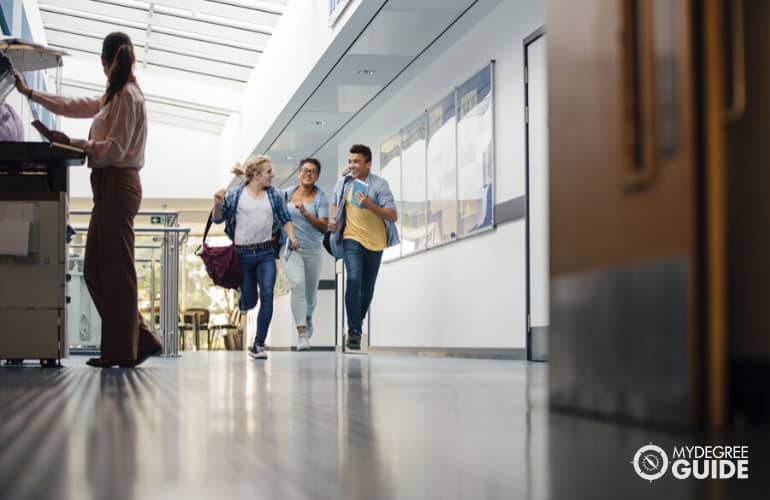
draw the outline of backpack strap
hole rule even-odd
[[[346,186],[348,186],[352,180],[352,176],[346,176],[340,193],[340,197],[337,204],[338,210],[342,205],[344,208],[344,202],[346,191]]]

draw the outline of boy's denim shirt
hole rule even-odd
[[[236,223],[236,217],[239,199],[246,185],[245,183],[229,189],[226,194],[224,202],[221,208],[221,218],[215,218],[212,214],[212,222],[218,224],[224,221],[226,234],[234,243]],[[268,198],[272,208],[274,225],[278,224],[280,230],[286,222],[291,221],[291,217],[285,204],[282,192],[270,185],[266,190]]]
[[[345,221],[345,203],[354,178],[350,174],[338,180],[333,192],[332,204],[336,204],[337,208],[335,221],[338,229],[330,235],[330,247],[335,258],[343,258],[343,244]],[[397,210],[392,193],[386,179],[370,173],[366,181],[368,185],[368,195],[376,205],[384,208]],[[387,246],[392,247],[400,242],[397,228],[394,222],[384,220],[387,238]]]

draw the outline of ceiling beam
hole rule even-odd
[[[189,101],[167,97],[156,94],[143,92],[146,101],[185,109],[195,111],[207,113],[221,117],[228,118],[235,110],[201,104]],[[63,85],[91,92],[104,93],[104,87],[100,85],[75,79],[68,78],[64,78],[62,82]]]
[[[109,16],[105,16],[77,10],[44,5],[40,5],[40,10],[44,12],[63,15],[85,20],[107,24],[113,26],[119,26],[138,30],[145,32],[149,23],[141,23]],[[196,41],[258,53],[263,53],[264,48],[231,40],[223,40],[185,31],[153,25],[153,32],[184,39]]]
[[[208,14],[195,14],[191,11],[179,8],[166,6],[156,3],[119,0],[88,0],[95,3],[131,9],[146,13],[149,18],[152,14],[165,15],[181,19],[232,29],[243,31],[250,33],[257,33],[269,36],[272,36],[272,28],[249,23],[242,22]],[[56,9],[56,6],[43,3],[39,3],[39,7],[41,11],[46,11],[49,9]]]
[[[136,60],[152,67],[156,67],[178,71],[180,72],[194,74],[243,84],[248,83],[246,79],[230,77],[202,71],[194,70],[177,66],[148,61],[145,61],[143,57],[136,57]],[[49,44],[50,47],[62,50],[65,50],[72,53],[77,52],[89,54],[101,57],[101,52],[99,51],[92,50],[69,46],[62,44]]]
[[[282,15],[284,11],[284,7],[277,4],[271,4],[269,5],[263,2],[249,2],[242,0],[204,0],[208,3],[225,5],[269,14],[278,15],[278,16]]]
[[[226,58],[219,58],[191,51],[169,47],[162,45],[152,44],[152,50],[200,59],[238,67],[246,69],[252,69],[256,65]],[[92,39],[101,42],[103,36],[93,32],[72,29],[56,25],[46,25],[45,30],[53,32],[60,33]],[[136,47],[144,48],[146,44],[140,41],[133,42]]]

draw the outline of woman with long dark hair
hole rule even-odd
[[[21,75],[16,72],[16,86],[21,93],[58,115],[75,118],[94,118],[88,140],[72,139],[69,144],[83,149],[88,157],[88,165],[92,170],[91,177],[94,205],[89,225],[84,266],[86,284],[102,319],[101,356],[86,362],[93,367],[134,367],[161,350],[161,345],[144,322],[137,309],[137,281],[134,260],[134,219],[140,207],[142,192],[139,171],[143,166],[147,131],[147,120],[144,98],[133,74],[134,50],[130,39],[125,33],[115,32],[106,36],[102,44],[101,60],[108,83],[104,95],[91,98],[72,98],[38,92],[26,86]]]

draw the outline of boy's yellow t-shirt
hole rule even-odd
[[[345,216],[346,220],[343,238],[355,240],[365,248],[371,251],[381,251],[387,248],[387,236],[383,219],[376,215],[372,211],[354,206],[352,202],[353,190],[351,187],[348,194],[345,206]]]

